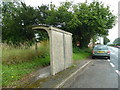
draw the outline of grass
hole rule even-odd
[[[5,47],[7,46],[3,47],[2,53],[3,51],[2,56],[2,86],[5,87],[14,86],[16,83],[15,82],[21,79],[21,78],[34,71],[39,67],[42,66],[48,66],[50,63],[49,47],[49,46],[48,42],[41,42],[39,46],[38,44],[38,52],[37,54],[34,48],[34,46],[30,48],[27,49],[23,48]]]
[[[73,48],[73,60],[83,60],[87,58],[91,55],[91,49],[88,48],[84,49],[77,48]]]
[[[19,80],[24,76],[36,70],[38,67],[43,66],[47,66],[51,63],[49,63],[50,61],[50,57],[48,56],[44,58],[41,58],[43,59],[38,58],[32,61],[28,62],[23,62],[18,64],[4,65],[2,67],[2,72],[3,70],[2,75],[2,82],[3,80],[2,85],[5,86],[12,86],[13,85],[14,86],[16,81]]]
[[[89,56],[91,55],[88,53],[82,52],[84,53],[73,53],[73,60],[81,60],[85,59]]]
[[[3,49],[2,52],[2,63],[4,64],[8,64],[8,65],[12,64],[16,64],[27,61],[30,61],[36,58],[37,57],[46,57],[44,56],[49,55],[49,46],[48,42],[44,42],[46,41],[42,42],[41,41],[40,46],[38,43],[38,47],[37,54],[34,47],[34,46],[30,48],[24,49],[26,48],[18,48],[10,47],[6,46],[1,49]]]

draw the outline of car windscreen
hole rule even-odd
[[[108,50],[108,47],[106,46],[98,46],[94,47],[94,50]]]

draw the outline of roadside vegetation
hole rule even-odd
[[[73,50],[73,60],[84,60],[88,58],[91,54],[91,51],[93,51],[89,48],[81,49],[77,47],[74,47]]]
[[[36,52],[35,47],[34,45],[28,48],[24,48],[23,46],[19,47],[16,47],[16,48],[12,46],[3,45],[2,50],[2,63],[5,64],[10,65],[11,64],[15,64],[27,61],[30,61],[37,58],[41,58],[46,56],[49,55],[49,48],[48,41],[43,41],[45,42],[38,43],[38,47]]]
[[[28,75],[33,72],[37,70],[38,68],[42,68],[46,66],[49,66],[50,64],[49,48],[49,44],[48,41],[44,41],[39,44],[38,45],[38,51],[36,55],[35,47],[33,46],[29,48],[25,49],[26,48],[16,48],[5,45],[3,47],[3,52],[2,57],[3,55],[2,62],[2,83],[3,87],[9,87],[9,86],[11,87],[16,85],[16,81],[17,82],[27,75]],[[88,58],[88,55],[89,57],[91,53],[91,49],[81,49],[77,47],[73,48],[73,60],[83,60],[87,58]]]
[[[113,44],[107,44],[110,46],[114,46],[115,47],[120,46],[120,37],[118,38],[116,38],[113,42]]]
[[[48,41],[45,41],[38,44],[38,50],[36,54],[35,47],[36,46],[33,46],[29,48],[26,49],[21,47],[16,48],[7,46],[8,45],[3,45],[3,49],[2,53],[3,51],[2,58],[2,83],[3,87],[7,86],[11,86],[16,84],[15,82],[19,80],[26,75],[29,74],[34,71],[39,67],[42,67],[50,65],[49,47],[49,45]]]

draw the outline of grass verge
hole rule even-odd
[[[48,66],[50,62],[49,48],[49,44],[48,41],[44,41],[39,44],[38,45],[38,50],[36,54],[35,48],[34,46],[27,48],[28,49],[21,47],[17,47],[17,48],[6,46],[8,45],[4,45],[2,48],[2,53],[3,51],[2,56],[2,86],[5,87],[10,87],[15,86],[16,82],[22,78],[23,77],[30,73],[35,71],[38,67],[44,66]]]
[[[41,58],[38,58],[34,60],[27,62],[23,62],[18,64],[4,65],[3,63],[2,68],[2,72],[3,70],[2,75],[2,86],[5,87],[10,86],[11,87],[16,85],[16,83],[15,82],[19,80],[26,75],[29,74],[37,69],[38,67],[43,66],[47,66],[51,63],[49,63],[50,61],[50,57],[48,56],[44,58],[39,59]]]
[[[73,48],[73,60],[83,60],[87,58],[91,55],[91,49],[88,48],[82,49],[75,47],[77,48]]]

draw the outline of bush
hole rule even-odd
[[[91,49],[89,48],[80,49],[79,47],[74,47],[73,49],[73,53],[78,53],[82,52],[91,53]]]
[[[83,51],[78,47],[74,47],[73,49],[73,53],[80,53],[78,52]]]

